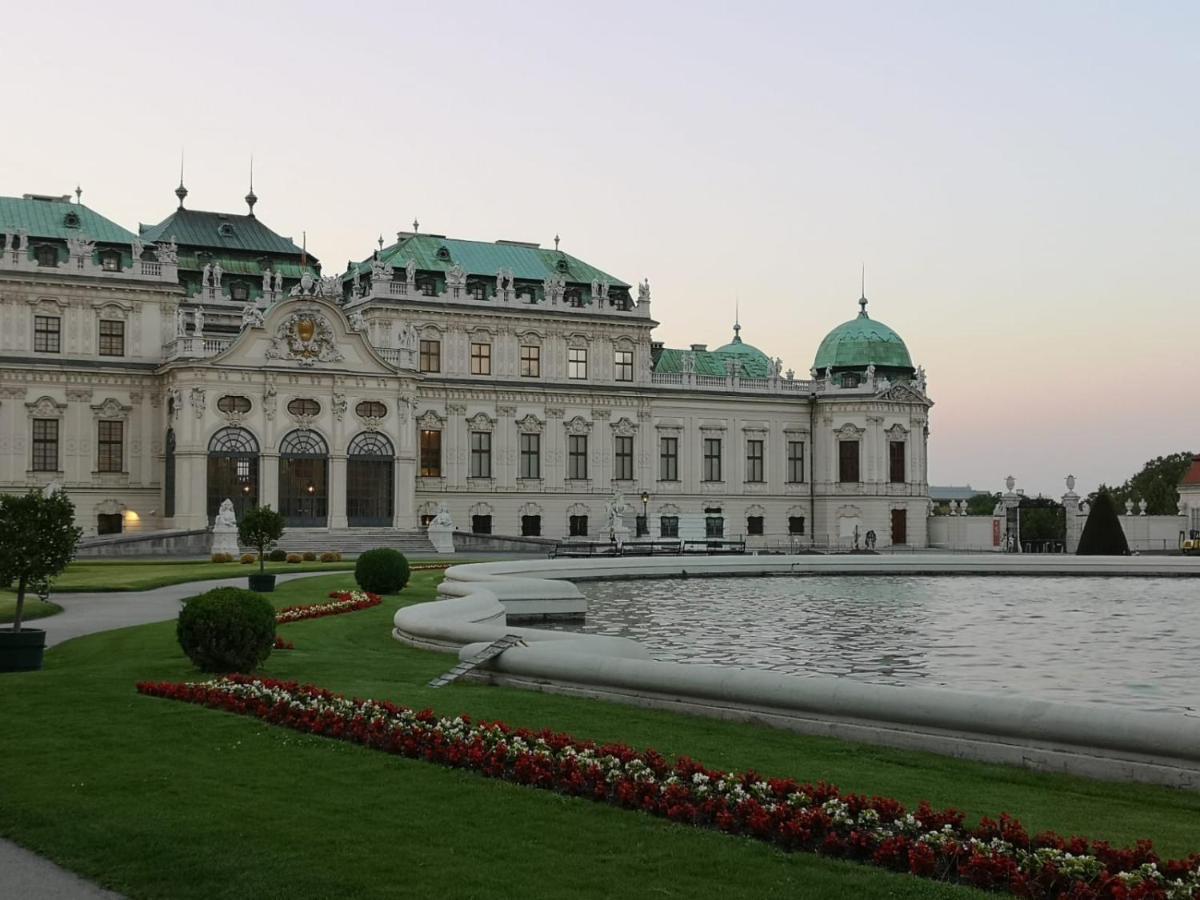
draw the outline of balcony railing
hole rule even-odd
[[[619,304],[604,298],[577,300],[569,300],[559,292],[535,302],[530,294],[520,293],[511,288],[479,296],[462,285],[448,286],[439,293],[426,293],[420,285],[403,279],[395,279],[388,281],[371,282],[361,297],[351,297],[350,305],[374,299],[389,298],[403,298],[465,306],[499,308],[515,308],[534,306],[538,308],[608,315],[612,314],[636,318],[650,318],[650,300],[630,301],[626,304]]]
[[[52,265],[44,265],[22,248],[14,250],[7,248],[0,252],[0,271],[11,272],[76,275],[100,278],[175,283],[179,280],[177,264],[141,259],[133,260],[130,266],[119,268],[109,268],[87,255],[72,255],[64,259],[59,259]]]
[[[167,360],[179,358],[207,358],[217,355],[225,350],[232,344],[234,337],[198,337],[189,335],[174,338],[163,345],[164,356]]]

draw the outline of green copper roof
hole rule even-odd
[[[676,374],[685,372],[684,358],[690,354],[694,360],[694,373],[699,375],[725,377],[727,373],[726,364],[727,360],[735,360],[740,366],[739,376],[746,378],[768,378],[771,374],[771,363],[765,355],[757,351],[753,355],[742,352],[728,352],[723,349],[714,351],[696,351],[667,348],[663,348],[657,358],[654,367],[655,373]]]
[[[151,226],[140,225],[142,239],[148,242],[174,239],[181,247],[201,248],[222,251],[283,254],[298,256],[304,251],[290,239],[278,235],[253,216],[191,210],[179,208],[159,224]],[[317,259],[309,253],[310,263]]]
[[[611,287],[628,288],[628,284],[564,252],[540,248],[531,244],[497,243],[456,239],[436,235],[419,233],[403,237],[399,242],[380,251],[383,262],[402,271],[412,259],[418,270],[445,272],[457,264],[469,275],[494,277],[501,268],[511,269],[515,279],[542,281],[554,275],[564,275],[568,282],[590,284],[593,280],[607,281]],[[372,257],[350,268],[346,274],[347,278],[370,271]],[[560,261],[565,262],[565,270],[559,268]]]
[[[81,237],[104,243],[129,244],[135,237],[132,233],[84,205],[62,198],[51,198],[27,194],[24,198],[0,197],[0,232],[14,232],[25,230],[31,238],[66,239],[72,237]]]
[[[769,370],[771,366],[771,358],[757,348],[744,342],[740,337],[741,323],[734,323],[734,338],[730,343],[718,348],[715,352],[746,361],[761,361]]]
[[[914,368],[906,345],[897,333],[881,322],[871,319],[866,312],[866,301],[864,297],[860,302],[862,310],[857,317],[836,327],[825,337],[817,351],[813,366],[820,373],[829,368],[836,370],[846,368],[863,369],[870,365],[908,370],[912,372]]]

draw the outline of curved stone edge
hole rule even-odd
[[[995,559],[924,555],[919,558],[897,557],[729,557],[579,560],[516,560],[451,567],[438,591],[446,598],[397,611],[393,636],[415,646],[458,651],[464,658],[503,634],[519,633],[528,646],[512,648],[493,661],[488,678],[501,683],[768,724],[803,732],[1112,780],[1133,780],[1200,790],[1200,718],[915,687],[894,687],[826,677],[804,677],[764,671],[655,661],[641,644],[627,639],[507,626],[507,616],[534,603],[538,615],[577,614],[587,603],[573,583],[565,580],[771,574],[893,573],[938,570],[937,562],[946,561],[952,573],[995,573]],[[1097,561],[1073,557],[1048,563],[1027,557],[1030,562],[1000,562],[1005,574],[1104,574],[1159,575],[1166,560],[1172,575],[1200,575],[1200,560],[1137,558]]]

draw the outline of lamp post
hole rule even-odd
[[[648,503],[650,496],[648,491],[642,490],[640,498],[643,506],[642,527],[642,535],[649,536],[648,513]]]

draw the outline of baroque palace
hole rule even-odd
[[[417,224],[339,275],[323,275],[319,260],[259,220],[252,188],[244,214],[192,211],[180,183],[177,208],[159,223],[129,231],[68,196],[0,197],[0,492],[25,491],[57,481],[71,493],[86,534],[206,528],[226,497],[238,511],[263,502],[284,512],[290,527],[342,533],[371,527],[416,532],[444,506],[458,529],[484,533],[607,540],[609,499],[619,490],[628,500],[630,532],[658,537],[745,538],[749,547],[926,545],[928,410],[926,382],[898,334],[867,314],[867,303],[820,341],[807,379],[735,336],[722,347],[669,348],[654,340],[649,283],[631,285],[565,252],[518,241],[480,242],[421,232]]]

